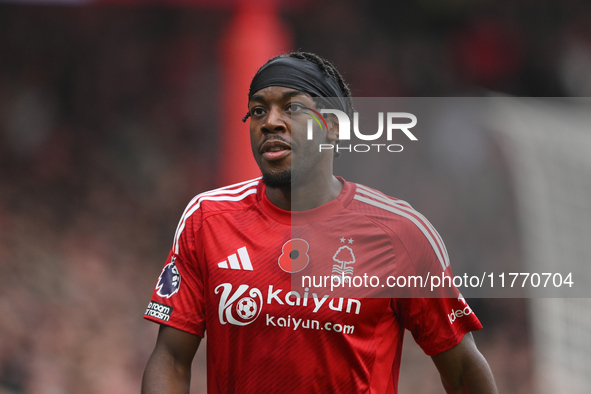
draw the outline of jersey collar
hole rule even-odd
[[[258,185],[257,195],[260,207],[263,213],[270,217],[274,220],[281,223],[289,225],[303,225],[321,221],[338,213],[344,209],[348,205],[355,195],[355,184],[345,181],[342,177],[336,177],[343,185],[342,191],[337,198],[316,208],[305,211],[290,211],[279,208],[269,201],[266,195],[266,187],[262,181]]]

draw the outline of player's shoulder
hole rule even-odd
[[[414,215],[419,214],[409,203],[403,200],[389,196],[378,190],[355,182],[355,194],[350,208],[354,211],[380,221],[391,221],[400,222],[400,225],[406,225],[410,224],[408,218],[409,214]]]
[[[241,210],[251,205],[256,199],[256,195],[261,178],[256,178],[250,180],[226,186],[200,193],[194,197],[187,206],[184,215],[190,215],[197,212],[202,216],[219,212]]]
[[[405,201],[391,197],[378,190],[356,183],[356,190],[352,205],[353,209],[365,215],[389,230],[409,249],[425,248],[429,250],[433,250],[444,268],[449,265],[449,258],[442,238],[427,218]]]
[[[193,234],[201,228],[203,223],[209,217],[214,217],[216,214],[231,211],[244,210],[251,206],[256,199],[260,178],[252,179],[251,180],[215,189],[198,194],[192,199],[186,207],[182,215],[176,230],[174,239],[173,250],[178,254],[180,241],[182,237],[188,237],[188,239],[192,239]]]
[[[420,212],[415,209],[407,202],[403,200],[389,196],[379,190],[360,184],[355,184],[355,194],[349,208],[357,213],[365,216],[394,232],[399,237],[403,239],[408,237],[412,238],[423,235],[427,238],[431,238],[436,231],[431,224]]]

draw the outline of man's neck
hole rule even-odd
[[[291,211],[303,211],[313,209],[325,204],[337,198],[341,192],[343,187],[342,183],[331,174],[325,179],[315,180],[315,182],[310,182],[300,185],[295,185],[285,188],[266,188],[266,194],[269,201],[279,208]]]

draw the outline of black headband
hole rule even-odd
[[[319,69],[317,65],[309,61],[286,56],[282,56],[271,61],[261,68],[254,77],[251,83],[249,93],[249,102],[255,92],[270,86],[278,86],[290,88],[307,93],[314,97],[336,98],[335,102],[330,104],[334,108],[346,112],[347,108],[346,102],[344,98],[345,94],[334,79],[326,75]],[[242,121],[246,121],[247,115]]]

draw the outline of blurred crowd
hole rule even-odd
[[[175,226],[186,203],[195,194],[221,185],[217,181],[219,109],[218,39],[232,14],[232,9],[27,6],[0,4],[0,393],[137,393],[142,371],[154,343],[156,326],[140,319],[172,242]],[[583,0],[540,1],[472,2],[464,1],[358,2],[351,0],[302,4],[284,9],[281,16],[294,35],[296,48],[318,53],[334,62],[358,96],[481,96],[485,90],[525,96],[589,96],[591,92],[591,9]],[[465,147],[451,146],[445,163],[434,153],[433,145],[445,140],[436,136],[392,175],[398,194],[427,215],[444,236],[453,261],[464,267],[473,262],[508,267],[520,265],[519,239],[508,172],[500,150],[492,139],[481,136],[469,146],[480,154],[465,154]],[[489,330],[477,338],[506,393],[532,393],[525,300],[474,300],[473,306]],[[403,368],[402,387],[412,382],[404,375],[418,372]]]

